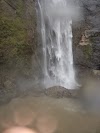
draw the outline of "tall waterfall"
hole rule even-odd
[[[54,86],[60,86],[64,87],[68,89],[75,89],[76,85],[75,76],[75,72],[73,66],[73,61],[72,42],[72,21],[70,15],[71,14],[70,7],[68,4],[67,0],[38,0],[38,4],[40,13],[41,23],[41,33],[43,49],[43,54],[44,62],[43,66],[44,78],[44,84],[46,88],[48,88]]]

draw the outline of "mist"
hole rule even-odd
[[[77,2],[73,1],[65,0],[66,1],[61,4],[61,1],[60,3],[61,0],[58,1],[54,0],[56,1],[52,0],[52,3],[51,1],[51,0],[48,0],[48,7],[47,5],[46,7],[47,1],[46,3],[47,0],[46,1],[44,0],[44,1],[46,4],[44,4],[45,8],[44,12],[45,16],[49,16],[50,17],[51,16],[55,18],[63,19],[67,19],[65,18],[70,19],[74,21],[77,21],[81,19],[82,17],[82,10],[79,5],[79,0],[78,2],[76,1]],[[57,3],[55,4],[51,4],[53,3]]]

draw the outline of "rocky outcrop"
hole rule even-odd
[[[63,87],[59,86],[55,86],[53,87],[52,87],[48,89],[44,90],[45,95],[56,98],[61,98],[65,97],[70,98],[79,98],[80,90],[81,89],[69,90]]]
[[[74,38],[78,38],[74,41],[77,41],[73,44],[75,44],[74,55],[75,60],[75,64],[82,66],[83,66],[95,69],[100,69],[100,23],[99,25],[100,19],[100,1],[98,0],[94,0],[96,1],[92,0],[91,1],[85,0],[81,0],[81,6],[83,10],[84,15],[84,19],[85,20],[81,21],[81,25],[79,25],[78,29],[77,27],[75,32],[76,34],[75,36],[74,34]],[[78,36],[77,36],[77,32],[79,32]],[[83,38],[84,35],[84,40]],[[80,26],[80,30],[79,28]],[[85,48],[85,52],[84,50]]]

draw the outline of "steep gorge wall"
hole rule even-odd
[[[36,53],[37,45],[37,28],[36,30],[37,24],[36,20],[37,22],[35,7],[35,1],[33,0],[19,0],[15,1],[11,0],[1,0],[0,3],[0,64],[3,65],[1,64],[13,65],[18,63],[18,67],[20,63],[21,62],[25,62],[29,63],[29,59],[31,64],[31,56]],[[79,20],[78,23],[74,24],[73,29],[73,35],[74,35],[73,39],[74,49],[73,47],[74,57],[74,61],[76,65],[92,68],[97,69],[100,67],[100,23],[99,25],[100,19],[100,1],[98,0],[90,0],[92,1],[84,0],[79,0],[81,9],[82,7],[83,13],[82,20]]]
[[[40,79],[41,78],[41,74],[42,67],[40,61],[42,62],[40,58],[42,57],[41,54],[42,52],[40,48],[42,46],[40,40],[39,42],[37,38],[39,33],[37,33],[37,20],[35,6],[35,0],[0,0],[0,101],[1,103],[6,101],[10,101],[8,99],[17,95],[18,91],[18,87],[16,81],[20,80],[20,83],[23,90],[26,89],[25,86],[30,87],[27,85],[32,85],[32,84],[37,77],[35,76],[40,75]],[[100,0],[79,0],[80,4],[80,6],[83,11],[82,19],[78,20],[78,23],[73,23],[73,43],[74,63],[75,65],[80,67],[84,66],[85,68],[88,67],[92,69],[100,69],[100,15]],[[20,78],[19,74],[23,76],[24,77],[24,81]],[[26,81],[29,79],[29,82]],[[39,56],[37,54],[38,52]]]

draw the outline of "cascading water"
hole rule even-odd
[[[41,24],[41,32],[43,48],[44,64],[43,69],[44,67],[43,73],[44,71],[44,84],[46,88],[48,88],[54,86],[60,86],[64,87],[68,89],[75,89],[76,87],[75,74],[73,66],[73,61],[72,42],[72,21],[70,15],[70,10],[67,10],[68,8],[70,9],[70,6],[68,6],[67,0],[38,0],[39,10],[40,10]]]

